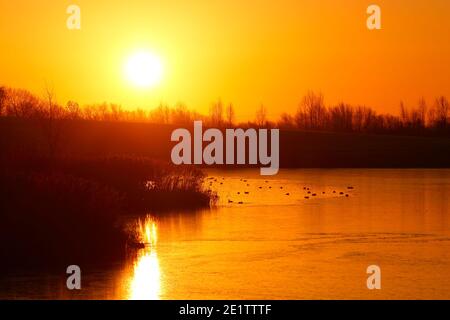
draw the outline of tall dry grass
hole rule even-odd
[[[3,262],[0,269],[10,267],[40,267],[47,268],[87,262],[100,263],[121,258],[124,254],[125,243],[129,237],[118,222],[120,215],[144,213],[151,209],[167,209],[180,208],[189,209],[208,206],[215,201],[215,195],[203,189],[203,175],[200,171],[189,168],[179,168],[145,158],[135,157],[65,157],[55,158],[31,156],[11,156],[0,159],[0,261]]]

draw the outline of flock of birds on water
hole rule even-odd
[[[303,199],[309,199],[318,196],[318,192],[313,192],[310,187],[302,187],[306,194]],[[334,195],[349,197],[348,191],[355,189],[353,186],[347,186],[347,192],[334,190],[330,193]],[[208,180],[210,180],[209,185],[210,189],[213,185],[213,183],[218,183],[223,186],[223,181],[226,178],[222,178],[220,182],[218,178],[213,177],[209,177]],[[240,181],[246,184],[246,187],[251,187],[247,179],[240,178]],[[247,195],[250,194],[250,191],[246,191],[242,192],[237,190],[236,194],[239,195],[243,194]],[[231,204],[235,202],[228,198],[228,203]],[[289,196],[292,194],[286,191],[285,196]],[[326,195],[326,191],[321,191],[322,195]],[[237,204],[244,204],[244,202],[242,201],[237,202]],[[264,180],[265,184],[269,183],[269,180]],[[272,189],[272,185],[268,185],[267,188]],[[258,189],[263,189],[263,186],[258,186]],[[280,186],[279,189],[283,190],[284,186]]]

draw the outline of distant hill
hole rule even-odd
[[[331,168],[335,167],[356,168],[374,168],[445,167],[450,167],[450,138],[401,136],[391,135],[374,135],[362,134],[292,131],[280,130],[280,155],[281,167]],[[170,141],[171,132],[177,127],[170,125],[163,125],[143,123],[76,120],[56,120],[52,127],[57,139],[58,151],[69,154],[86,155],[102,155],[125,154],[140,155],[170,161],[170,151],[175,143]],[[12,152],[48,152],[49,146],[46,138],[48,125],[34,119],[0,118],[0,146],[3,155]]]

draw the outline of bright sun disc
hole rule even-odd
[[[161,81],[163,70],[162,62],[158,57],[150,53],[146,52],[140,52],[130,56],[127,62],[125,70],[127,78],[130,82],[136,86],[145,88],[152,87],[156,85]]]

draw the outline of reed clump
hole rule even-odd
[[[216,201],[216,196],[203,188],[203,173],[193,168],[182,168],[145,158],[128,156],[112,157],[58,157],[15,156],[0,159],[0,261],[9,261],[2,266],[44,267],[66,265],[87,262],[104,262],[121,258],[125,254],[124,250],[128,235],[118,221],[123,214],[136,214],[156,209],[172,209],[176,208],[191,209],[209,206]]]

